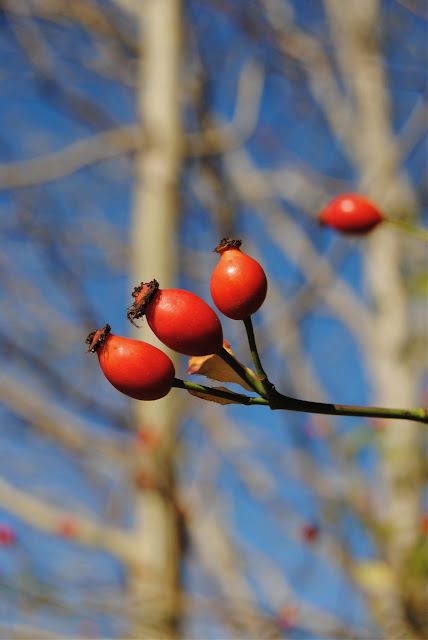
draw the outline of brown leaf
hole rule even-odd
[[[221,358],[217,354],[212,354],[207,356],[195,356],[190,358],[188,364],[187,374],[204,376],[212,380],[223,382],[235,383],[250,391],[254,390]],[[223,340],[223,346],[232,356],[234,355],[230,347],[230,343]],[[246,367],[244,368],[256,379],[255,373]]]
[[[244,397],[245,399],[246,396],[232,392],[228,389],[224,387],[213,387],[213,389],[217,389],[223,391],[225,391],[232,395],[236,396],[236,400],[232,399],[228,399],[211,395],[207,393],[197,391],[187,390],[192,395],[198,397],[205,400],[215,402],[223,405],[232,404],[243,404],[239,399]]]

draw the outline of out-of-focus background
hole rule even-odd
[[[133,402],[119,393],[103,378],[96,356],[84,352],[87,333],[109,323],[114,334],[152,339],[147,327],[135,331],[125,318],[134,285],[156,278],[163,288],[176,286],[192,290],[210,303],[209,279],[219,257],[212,251],[223,236],[243,239],[242,249],[263,263],[269,282],[268,297],[253,322],[264,367],[281,392],[310,400],[404,408],[427,405],[426,244],[385,222],[368,237],[348,238],[318,225],[317,212],[333,195],[354,190],[370,196],[389,218],[421,227],[427,226],[427,79],[426,56],[427,10],[424,0],[42,0],[0,0],[0,285],[0,637],[5,638],[147,638],[220,639],[425,638],[427,557],[426,427],[415,422],[326,417],[205,402],[177,389],[156,403]],[[221,317],[225,336],[242,362],[250,362],[243,324]],[[187,358],[174,357],[178,377],[204,383],[205,379],[186,376]]]

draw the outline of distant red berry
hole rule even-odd
[[[384,419],[375,417],[371,417],[366,419],[369,426],[373,429],[378,431],[383,430],[386,428],[386,423]]]
[[[275,620],[277,627],[285,631],[291,630],[297,627],[299,622],[299,613],[295,606],[291,606],[285,605],[278,609],[275,616]]]
[[[152,428],[142,428],[137,431],[135,438],[135,443],[138,448],[147,452],[152,451],[157,448],[161,441],[162,437],[160,433]]]
[[[212,308],[202,299],[194,293],[180,289],[160,289],[156,279],[148,283],[141,283],[132,293],[135,301],[128,311],[127,317],[134,324],[134,320],[145,315],[148,323],[153,332],[162,343],[178,353],[191,356],[198,356],[213,354],[221,350],[223,341],[222,327],[219,318]]]
[[[152,490],[158,488],[158,480],[154,474],[144,470],[137,472],[134,476],[134,484],[137,489],[143,490],[147,490],[151,489]]]
[[[58,521],[56,527],[56,533],[60,536],[66,538],[73,538],[77,535],[78,531],[78,524],[76,520],[71,516],[62,516]]]
[[[421,525],[422,531],[424,535],[428,535],[428,512],[425,512],[422,516],[421,521]]]
[[[321,224],[328,226],[340,232],[350,234],[364,234],[370,231],[381,222],[384,220],[384,216],[376,205],[367,198],[357,193],[344,193],[334,198],[325,206],[319,212],[318,219]]]
[[[115,388],[127,396],[140,400],[155,400],[166,396],[172,387],[175,376],[174,366],[170,358],[158,348],[142,341],[121,337],[110,333],[110,326],[106,325],[101,329],[93,332],[87,337],[86,342],[89,346],[88,351],[96,352],[104,375]]]
[[[10,525],[6,524],[0,524],[0,546],[10,546],[16,542],[16,533],[14,529]]]
[[[267,291],[267,280],[264,270],[257,261],[240,250],[241,241],[223,238],[216,250],[220,255],[220,260],[212,274],[210,285],[211,296],[219,311],[231,319],[240,320],[247,318],[257,311],[264,302]]]
[[[310,543],[314,542],[318,537],[319,535],[319,528],[317,525],[313,524],[307,524],[302,527],[301,532],[301,536],[303,541]]]

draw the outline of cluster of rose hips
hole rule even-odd
[[[135,288],[132,294],[134,301],[127,313],[128,319],[136,326],[135,321],[145,316],[152,331],[163,344],[178,353],[190,356],[205,356],[224,352],[222,325],[215,311],[203,300],[193,293],[180,289],[160,289],[157,280],[152,280]],[[174,365],[171,360],[163,351],[148,343],[115,335],[110,332],[110,327],[107,323],[103,328],[94,331],[87,337],[88,351],[97,353],[102,371],[111,384],[122,393],[139,400],[156,400],[167,395],[176,382]],[[213,272],[210,283],[211,296],[218,310],[227,317],[236,320],[246,320],[259,309],[265,299],[267,291],[267,280],[263,269],[258,262],[240,250],[241,241],[224,238],[215,250],[220,256],[220,260]],[[383,218],[377,207],[364,197],[357,194],[342,194],[328,203],[319,214],[319,222],[346,233],[363,234],[374,228]]]
[[[127,313],[128,318],[135,326],[135,321],[145,316],[151,330],[164,345],[181,354],[192,356],[204,356],[220,352],[223,348],[223,334],[221,322],[214,310],[202,299],[193,293],[182,289],[160,289],[156,279],[135,288],[132,294],[134,301]],[[112,335],[109,324],[87,336],[88,351],[97,353],[102,371],[111,384],[122,393],[139,400],[156,400],[168,394],[175,381],[175,368],[170,358],[158,348],[143,341]],[[216,249],[222,258],[212,273],[210,287],[212,298],[220,312],[232,319],[243,320],[257,311],[266,297],[267,283],[265,274],[260,264],[240,250],[241,241],[224,238]]]

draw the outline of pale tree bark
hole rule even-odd
[[[393,218],[415,213],[417,204],[414,192],[407,177],[400,167],[400,153],[392,128],[387,82],[380,52],[374,34],[380,19],[380,6],[378,0],[325,0],[326,9],[330,20],[338,62],[352,98],[356,131],[353,161],[358,172],[361,190],[370,196]],[[403,407],[416,405],[417,378],[406,354],[409,336],[404,282],[400,270],[403,252],[411,249],[394,229],[381,227],[367,242],[366,273],[374,307],[368,349],[368,355],[372,373],[374,403],[386,406],[398,405]],[[401,586],[406,574],[406,560],[417,538],[420,515],[420,494],[422,463],[418,445],[420,426],[399,421],[388,421],[381,439],[381,462],[379,512],[379,520],[388,532],[385,541],[386,557],[399,579],[399,583],[387,582],[379,597],[379,618],[386,633],[392,638],[410,638],[415,636],[406,621]]]
[[[182,141],[178,98],[180,53],[180,0],[137,0],[126,4],[138,21],[141,35],[141,43],[137,93],[139,119],[146,147],[136,154],[134,204],[130,231],[131,261],[130,270],[132,287],[155,278],[163,289],[175,285],[177,189]],[[149,403],[134,403],[135,429],[155,433],[161,444],[143,461],[147,467],[147,486],[142,486],[135,505],[135,524],[139,540],[140,568],[132,577],[133,597],[141,602],[142,624],[133,630],[135,637],[169,638],[176,636],[179,613],[179,539],[177,514],[174,499],[174,472],[173,468],[174,436],[177,410],[173,392],[164,399]],[[136,337],[152,343],[167,351],[146,328],[136,330]]]

